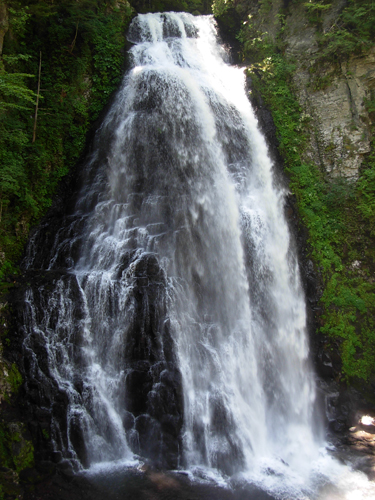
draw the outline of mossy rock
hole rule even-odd
[[[23,490],[21,486],[20,486],[18,482],[19,481],[18,474],[14,470],[4,467],[0,467],[0,500],[7,499],[15,499],[22,498],[23,494]]]
[[[34,450],[32,442],[25,438],[26,430],[24,424],[17,422],[6,423],[2,422],[0,425],[0,467],[7,468],[14,470],[18,473],[24,469],[33,467],[34,463]]]

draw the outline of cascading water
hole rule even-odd
[[[51,230],[40,229],[30,242],[25,268],[42,269],[47,278],[30,287],[26,297],[24,354],[28,393],[33,405],[49,413],[53,451],[78,469],[118,460],[131,461],[144,456],[161,467],[194,471],[214,469],[227,476],[240,475],[275,491],[289,489],[288,498],[310,487],[311,463],[318,458],[321,439],[318,423],[313,420],[315,389],[308,357],[304,296],[300,283],[298,265],[283,213],[284,189],[276,184],[266,147],[245,92],[243,71],[225,64],[225,52],[217,43],[213,18],[172,13],[139,15],[130,26],[128,38],[134,45],[130,52],[132,68],[125,77],[121,88],[96,138],[93,150],[84,168],[84,180],[74,208],[51,241]]]

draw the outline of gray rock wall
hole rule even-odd
[[[371,119],[364,105],[365,99],[371,98],[371,92],[375,87],[375,49],[364,56],[350,58],[337,72],[331,66],[324,69],[329,77],[331,73],[331,80],[328,86],[320,90],[313,90],[312,85],[312,77],[300,62],[301,67],[295,75],[294,82],[296,86],[299,101],[306,113],[310,115],[312,132],[309,147],[306,152],[307,157],[317,163],[330,175],[356,179],[365,154],[370,152],[370,129]],[[303,52],[300,56],[299,61],[303,61]]]
[[[280,45],[286,57],[297,66],[294,76],[296,94],[306,117],[310,118],[311,135],[305,157],[321,167],[331,177],[341,176],[355,180],[365,155],[370,152],[370,127],[372,120],[364,105],[365,99],[370,99],[375,89],[375,48],[365,54],[351,57],[344,63],[338,64],[320,63],[318,58],[320,51],[318,36],[328,32],[336,22],[339,15],[346,3],[341,0],[333,0],[331,8],[321,13],[321,22],[317,24],[310,21],[308,12],[304,3],[289,3],[286,9],[283,0],[273,0],[266,9],[263,4],[253,4],[253,16],[252,21],[259,32],[265,33]]]

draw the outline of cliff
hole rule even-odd
[[[342,177],[357,180],[364,160],[371,150],[372,125],[374,116],[366,105],[366,101],[371,101],[375,87],[375,49],[372,43],[364,43],[362,47],[338,47],[337,43],[327,51],[326,46],[330,35],[336,27],[348,2],[340,0],[336,0],[331,3],[319,3],[290,2],[286,7],[283,1],[262,2],[251,6],[252,18],[247,22],[252,22],[252,27],[261,33],[261,37],[278,46],[285,59],[295,65],[292,78],[295,94],[305,116],[309,116],[309,128],[310,136],[302,157],[302,161],[311,161],[330,177]]]

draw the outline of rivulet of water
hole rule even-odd
[[[25,267],[43,269],[50,279],[36,288],[30,288],[26,296],[24,349],[31,382],[50,388],[39,392],[39,405],[51,412],[51,436],[55,452],[79,467],[96,469],[123,461],[133,463],[146,458],[166,468],[187,470],[196,475],[254,482],[280,498],[328,498],[322,487],[330,481],[322,464],[327,462],[338,478],[341,468],[326,456],[315,406],[316,394],[306,334],[305,302],[295,252],[283,211],[285,191],[275,180],[272,163],[246,93],[243,70],[227,65],[225,51],[218,43],[213,18],[180,13],[138,15],[129,28],[131,67],[96,138],[93,151],[84,168],[85,181],[74,208],[42,257],[37,247],[38,234],[30,243]]]

